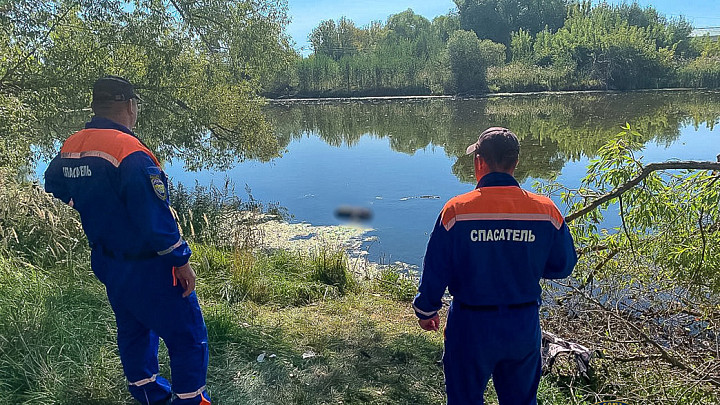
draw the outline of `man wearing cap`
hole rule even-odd
[[[467,148],[467,154],[474,154],[474,169],[478,185],[473,191],[455,197],[446,203],[438,218],[428,243],[419,290],[413,304],[421,328],[429,331],[438,330],[440,323],[438,314],[446,287],[453,298],[445,329],[445,350],[443,359],[448,405],[484,404],[483,393],[491,375],[500,404],[524,405],[537,404],[536,396],[541,372],[541,334],[538,311],[541,295],[540,278],[556,279],[569,276],[577,260],[571,235],[561,213],[550,199],[521,189],[513,176],[519,157],[519,143],[515,134],[505,128],[493,127],[483,132],[476,143]]]
[[[70,136],[45,171],[45,189],[78,211],[91,248],[91,263],[93,271],[104,285],[116,318],[119,353],[131,395],[143,404],[210,404],[210,398],[205,389],[208,360],[207,332],[195,292],[195,274],[189,263],[191,251],[180,235],[169,205],[167,178],[155,156],[132,132],[137,120],[140,100],[131,83],[120,77],[107,75],[94,83],[92,106],[94,116],[84,129]],[[158,353],[159,337],[163,338],[168,350],[172,372],[172,387],[166,379],[158,375]]]

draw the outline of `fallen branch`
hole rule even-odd
[[[640,338],[647,343],[654,347],[661,354],[655,355],[670,365],[688,372],[695,375],[703,375],[700,371],[696,369],[692,366],[685,363],[679,358],[667,351],[661,344],[656,341],[634,324],[623,317],[615,311],[607,308],[604,304],[589,296],[583,291],[573,287],[574,291],[585,299],[599,308],[608,315],[622,322]],[[717,387],[720,387],[720,380],[709,376],[704,376],[703,379],[707,377],[706,381]]]
[[[628,362],[638,362],[650,360],[659,360],[664,357],[661,355],[647,355],[645,356],[622,357],[615,357],[609,356],[605,357],[605,359],[614,361],[619,362],[627,363]]]

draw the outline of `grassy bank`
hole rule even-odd
[[[231,293],[216,282],[241,269],[233,252],[221,252],[212,246],[196,245],[194,259],[199,277],[198,293],[201,298],[209,333],[211,351],[208,384],[217,404],[330,404],[345,403],[436,404],[443,403],[442,356],[442,338],[440,333],[425,333],[418,328],[406,298],[411,296],[389,276],[372,280],[354,281],[343,291],[335,284],[319,281],[317,260],[282,251],[269,255],[258,254],[252,271],[241,285],[230,282],[228,288],[238,288]],[[101,284],[94,279],[86,261],[42,269],[3,256],[0,273],[0,396],[14,403],[61,404],[123,404],[133,402],[127,393],[114,341],[114,321]],[[562,389],[547,381],[541,394],[550,403],[563,404],[569,401]],[[168,359],[164,348],[161,352],[161,371],[169,376]],[[258,362],[258,356],[265,353],[264,362]]]
[[[372,273],[359,271],[343,250],[327,245],[310,250],[264,249],[246,232],[236,232],[237,238],[203,232],[226,220],[223,214],[206,203],[204,215],[188,215],[184,222],[202,218],[194,224],[193,263],[199,278],[197,288],[209,332],[210,354],[208,386],[217,404],[443,404],[442,334],[421,331],[409,306],[416,285],[388,268]],[[89,263],[89,254],[75,213],[43,193],[37,186],[3,176],[0,194],[0,397],[8,403],[47,404],[131,404],[115,345],[115,323],[102,285],[93,276]],[[683,385],[677,370],[649,357],[640,363],[610,360],[614,349],[597,334],[605,320],[591,312],[572,315],[573,303],[551,307],[542,321],[547,329],[606,354],[594,360],[595,372],[589,380],[576,377],[571,361],[560,360],[553,372],[542,379],[539,395],[542,404],[589,404],[602,400],[643,398],[642,403],[666,403],[669,398],[683,404],[710,404],[718,391],[701,380],[692,386]],[[163,346],[160,358],[162,373],[169,376],[169,359]],[[634,340],[618,327],[609,342]],[[199,209],[197,199],[188,199],[181,214]],[[490,386],[488,396],[490,404],[497,403]]]
[[[441,365],[442,338],[440,333],[422,333],[408,304],[416,286],[389,268],[370,277],[356,274],[345,253],[328,246],[311,251],[265,250],[207,240],[193,243],[193,263],[199,277],[198,290],[208,326],[211,351],[208,384],[217,404],[318,404],[355,403],[436,404],[444,401]],[[18,182],[5,175],[2,185],[0,219],[0,395],[7,403],[55,404],[131,404],[116,349],[114,318],[101,283],[96,280],[89,265],[89,254],[75,213],[43,193],[36,185]],[[161,371],[169,376],[169,362],[165,348],[161,348]],[[214,216],[205,215],[207,227]],[[264,353],[264,361],[257,360]]]

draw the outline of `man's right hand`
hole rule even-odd
[[[437,313],[433,318],[422,320],[424,319],[418,319],[418,322],[420,326],[423,330],[430,331],[437,331],[439,330],[440,322],[439,316]]]

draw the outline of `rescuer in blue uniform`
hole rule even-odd
[[[423,330],[439,330],[439,313],[446,287],[453,298],[445,329],[445,350],[443,359],[448,405],[472,405],[484,403],[483,394],[491,375],[500,404],[519,405],[535,404],[541,369],[541,334],[538,311],[541,295],[540,278],[557,279],[569,276],[577,260],[571,235],[562,215],[550,199],[521,189],[513,176],[519,154],[519,142],[514,133],[505,128],[493,127],[483,132],[476,143],[467,148],[467,154],[474,154],[474,169],[478,183],[475,190],[455,197],[446,203],[435,225],[428,243],[419,290],[412,305]]]
[[[92,106],[95,115],[84,129],[70,136],[50,164],[45,174],[45,189],[78,211],[91,248],[91,263],[93,271],[106,288],[108,297],[116,317],[119,353],[130,392],[141,404],[206,405],[211,403],[205,387],[208,359],[207,332],[195,292],[195,274],[189,263],[191,252],[187,244],[182,238],[170,209],[167,178],[155,156],[131,131],[137,120],[139,99],[131,83],[121,77],[109,76],[97,80],[94,86]],[[159,337],[163,338],[168,350],[172,375],[172,385],[158,374],[158,353]]]

